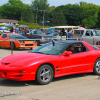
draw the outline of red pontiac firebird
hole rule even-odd
[[[40,84],[44,85],[50,83],[52,80],[54,78],[66,75],[73,74],[83,73],[94,72],[99,75],[100,75],[100,48],[97,47],[89,44],[83,41],[79,41],[67,40],[65,41],[53,41],[46,44],[30,52],[24,53],[20,53],[11,55],[6,57],[1,60],[0,61],[0,78],[4,78],[12,80],[21,81],[35,80]],[[71,48],[72,46],[72,50]]]

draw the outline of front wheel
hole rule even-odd
[[[35,41],[37,42],[37,46],[40,46],[40,41],[39,40]]]
[[[94,65],[94,73],[98,75],[100,75],[100,58],[98,59],[97,59]]]
[[[42,65],[38,70],[36,75],[36,79],[39,84],[44,85],[45,85],[51,82],[53,78],[53,74],[54,74],[52,67],[50,65],[44,64],[46,65]]]

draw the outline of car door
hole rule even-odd
[[[60,66],[61,64],[62,73],[70,73],[68,74],[75,73],[79,73],[84,71],[88,71],[91,65],[91,61],[90,58],[91,60],[91,55],[90,51],[87,50],[83,52],[80,52],[66,56],[61,56],[61,62]]]
[[[3,34],[1,37],[2,42],[1,43],[2,47],[6,47],[7,45],[6,44],[7,40],[6,42],[7,34]]]
[[[89,43],[90,44],[95,44],[93,43],[93,39],[94,39],[92,30],[87,30],[84,37],[83,36],[81,40]]]

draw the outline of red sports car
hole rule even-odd
[[[8,56],[4,58],[0,61],[0,78],[4,78],[13,80],[20,81],[36,80],[39,84],[43,84],[44,85],[50,83],[54,77],[58,77],[71,74],[86,73],[90,72],[94,72],[99,75],[100,75],[100,48],[97,47],[89,44],[83,41],[77,41],[67,40],[65,41],[53,41],[42,46],[30,52],[24,53],[15,54]]]

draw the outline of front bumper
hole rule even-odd
[[[3,78],[17,81],[22,81],[35,80],[35,72],[29,72],[25,71],[25,73],[22,73],[22,70],[12,71],[11,71],[7,70],[9,71],[5,70],[7,71],[1,70],[0,71],[0,78]]]

